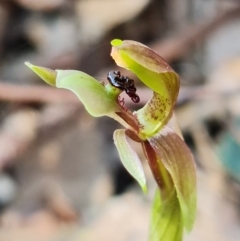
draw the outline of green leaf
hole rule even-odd
[[[183,233],[183,222],[181,214],[181,211],[177,197],[174,188],[171,192],[170,191],[166,197],[162,197],[158,188],[154,198],[151,217],[150,230],[150,234],[149,241],[181,241]]]
[[[179,81],[178,76],[162,57],[146,46],[137,42],[128,40],[124,41],[118,40],[113,40],[111,45],[113,45],[111,54],[116,63],[121,67],[128,69],[134,73],[142,82],[154,91],[153,98],[141,109],[135,112],[135,114],[142,128],[140,134],[143,139],[151,136],[159,132],[160,129],[168,122],[172,115],[173,108],[177,98],[179,90]]]
[[[133,150],[128,142],[126,134],[126,131],[122,129],[118,129],[120,130],[115,130],[113,137],[115,145],[116,145],[120,158],[124,166],[129,173],[137,180],[141,187],[144,193],[148,192],[147,191],[146,181],[144,173],[141,162],[138,156],[134,150]]]
[[[175,133],[168,127],[164,127],[164,129],[157,135],[148,139],[149,142],[152,147],[167,170],[170,174],[174,184],[179,202],[185,228],[189,231],[191,230],[194,223],[196,211],[196,172],[195,163],[192,155],[190,151],[184,141]]]
[[[33,65],[31,63],[27,62],[25,62],[26,67],[27,66],[33,71],[42,79],[48,84],[52,86],[55,86],[56,84],[56,78],[57,74],[54,70],[39,66]]]

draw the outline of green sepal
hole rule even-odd
[[[89,75],[83,72],[74,70],[56,70],[56,71],[40,66],[36,66],[26,62],[25,64],[47,83],[58,88],[62,88],[67,89],[75,93],[90,114],[95,117],[98,117],[106,115],[113,116],[115,112],[120,112],[121,110],[120,106],[118,102],[118,97],[121,91],[117,88],[114,87],[109,84],[105,86],[95,79]]]
[[[27,62],[25,62],[26,67],[27,66],[34,72],[43,80],[48,84],[52,86],[56,86],[56,79],[57,75],[56,71],[55,71],[51,69],[39,66],[33,65],[31,63]]]
[[[117,149],[122,163],[126,169],[138,182],[142,189],[144,193],[147,193],[147,189],[146,180],[142,165],[140,160],[138,156],[134,150],[132,148],[128,142],[126,134],[126,130],[122,129],[118,129],[120,130],[115,130],[113,137],[114,141],[115,144]]]
[[[70,90],[76,94],[83,104],[88,112],[93,116],[98,117],[111,114],[111,113],[119,111],[118,96],[119,92],[109,91],[105,86],[89,75],[83,72],[74,70],[56,70],[57,74],[56,87]]]
[[[119,40],[114,40],[111,42],[113,46],[111,54],[116,63],[120,66],[129,70],[135,74],[143,83],[154,91],[153,96],[143,108],[135,112],[136,117],[142,128],[139,135],[144,139],[158,133],[161,128],[168,122],[172,115],[172,113],[179,91],[179,80],[178,76],[162,57],[161,57],[155,52],[146,46],[137,42],[128,40],[123,41]]]
[[[196,169],[194,160],[192,155],[189,149],[183,140],[174,132],[168,127],[164,127],[164,128],[159,134],[148,139],[151,146],[166,169],[169,173],[172,179],[174,185],[181,210],[181,214],[183,219],[184,226],[189,232],[192,228],[195,220],[196,212]]]

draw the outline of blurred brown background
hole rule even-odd
[[[181,76],[181,89],[176,110],[176,115],[186,141],[194,153],[198,168],[198,207],[197,218],[193,232],[185,237],[186,241],[240,241],[240,52],[240,4],[238,0],[80,0],[0,0],[0,212],[0,241],[111,241],[146,241],[147,237],[150,207],[156,185],[140,151],[139,145],[135,147],[142,158],[148,180],[149,194],[145,196],[122,166],[112,140],[112,133],[120,125],[107,118],[95,119],[89,116],[72,93],[48,87],[24,65],[24,61],[56,69],[75,69],[84,71],[105,82],[108,71],[118,69],[110,56],[110,42],[113,38],[128,39],[139,41],[151,47],[166,59]],[[141,100],[140,105],[134,105],[127,99],[130,108],[140,108],[150,96],[150,92],[138,83],[138,90]]]

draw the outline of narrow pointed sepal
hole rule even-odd
[[[118,97],[118,93],[110,92],[105,86],[95,79],[89,75],[83,72],[74,70],[56,70],[57,74],[56,87],[70,90],[76,94],[83,104],[88,112],[94,117],[98,117],[106,115],[110,115],[112,113],[119,111],[120,109],[117,99]]]
[[[25,62],[26,67],[27,66],[34,72],[43,80],[48,84],[52,86],[56,86],[56,79],[57,75],[56,71],[55,71],[51,69],[39,66],[34,65],[28,62]]]
[[[57,70],[55,71],[44,67],[33,65],[28,62],[24,63],[42,79],[47,83],[58,88],[62,88],[67,89],[75,93],[81,101],[87,110],[92,116],[97,117],[106,115],[111,116],[116,112],[122,111],[118,102],[118,97],[121,91],[116,88],[113,88],[109,85],[105,86],[95,79],[89,75],[83,72],[74,70]]]
[[[147,188],[145,175],[143,169],[141,162],[137,154],[132,148],[128,142],[126,134],[126,130],[122,129],[118,129],[120,130],[115,130],[113,137],[114,141],[115,144],[117,149],[122,163],[128,172],[137,180],[143,191],[145,193],[147,192]]]
[[[192,155],[189,149],[183,140],[174,132],[168,127],[164,127],[164,129],[158,134],[148,139],[150,144],[156,153],[166,169],[169,173],[172,179],[174,185],[181,210],[181,214],[183,219],[184,227],[189,231],[191,230],[195,220],[196,210],[196,172],[195,163]]]

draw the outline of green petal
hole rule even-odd
[[[129,173],[137,180],[141,187],[144,193],[148,192],[147,191],[146,181],[144,173],[141,162],[138,156],[134,150],[131,147],[128,142],[126,135],[126,131],[122,129],[118,129],[120,130],[115,130],[113,137],[115,145],[116,145],[120,158],[124,166]]]
[[[168,196],[164,197],[161,196],[161,192],[157,189],[153,203],[151,218],[150,229],[150,234],[149,241],[181,241],[183,233],[183,222],[181,214],[181,211],[177,197],[174,189],[170,192]]]
[[[149,139],[150,144],[157,154],[165,167],[170,174],[172,178],[176,191],[180,206],[184,224],[185,228],[189,231],[191,230],[194,223],[196,211],[196,170],[194,160],[192,155],[190,151],[183,140],[175,133],[169,128],[165,127],[159,134]]]
[[[56,78],[57,74],[54,70],[39,66],[33,65],[31,63],[27,62],[25,62],[25,66],[26,65],[33,71],[42,79],[48,84],[52,86],[55,86],[56,84]]]
[[[105,115],[110,115],[111,113],[119,111],[119,106],[117,101],[118,93],[111,92],[103,85],[95,79],[89,75],[85,73],[80,71],[70,70],[56,70],[57,72],[56,87],[70,90],[76,94],[83,104],[88,112],[93,116],[97,117]]]
[[[118,95],[120,94],[121,90],[113,87],[109,84],[105,86],[92,77],[83,72],[72,70],[57,70],[55,71],[44,67],[36,66],[26,62],[25,64],[37,74],[41,78],[50,85],[70,90],[76,94],[83,104],[88,112],[93,116],[97,117],[105,115],[113,116],[115,112],[120,111],[120,107],[118,103]]]
[[[147,137],[146,138],[155,134],[166,124],[171,117],[173,108],[177,98],[179,90],[179,81],[178,76],[162,57],[146,46],[134,41],[126,40],[127,41],[113,40],[111,45],[113,45],[111,54],[115,61],[119,66],[130,70],[146,85],[154,91],[153,98],[141,109],[135,112],[137,118],[142,128],[140,135]]]

